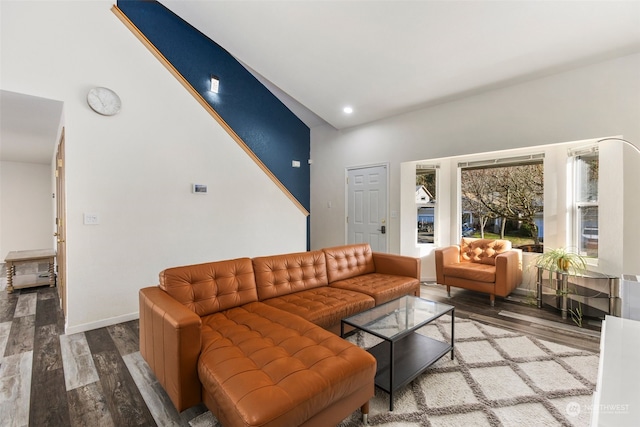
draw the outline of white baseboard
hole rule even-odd
[[[87,323],[73,326],[65,325],[65,334],[70,335],[113,325],[120,323],[131,321],[139,318],[139,312],[136,312],[124,315],[101,320],[94,322]]]

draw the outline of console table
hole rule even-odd
[[[48,271],[48,282],[51,288],[55,286],[55,272],[54,268],[56,253],[54,249],[40,249],[36,250],[10,251],[5,258],[7,274],[7,292],[11,294],[14,290],[14,276],[16,276],[16,264],[31,263],[39,261],[45,261],[49,264]],[[33,283],[23,283],[19,285],[19,288],[36,286],[40,286],[47,283],[40,282],[36,279]]]
[[[561,310],[562,318],[566,320],[569,306],[573,302],[580,303],[585,316],[602,318],[606,315],[620,316],[621,308],[621,295],[619,278],[596,272],[588,271],[577,273],[571,273],[564,271],[551,271],[538,267],[536,296],[538,308],[541,308],[543,303]]]

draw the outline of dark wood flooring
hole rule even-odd
[[[138,321],[133,321],[68,336],[64,334],[64,322],[58,303],[57,288],[43,287],[19,290],[12,294],[0,291],[0,426],[95,426],[211,425],[211,420],[202,420],[207,415],[206,408],[200,405],[178,414],[140,356],[138,349]],[[456,306],[456,317],[468,318],[494,326],[516,330],[543,339],[599,353],[600,326],[598,321],[588,323],[581,329],[568,320],[562,320],[558,311],[551,308],[539,309],[526,298],[496,298],[495,306],[491,308],[488,295],[457,289],[452,290],[452,297],[448,298],[444,286],[425,283],[422,287],[422,297]]]
[[[12,295],[0,290],[0,426],[157,426],[189,426],[208,410],[202,404],[181,413],[177,412],[139,354],[139,332],[137,320],[71,335],[64,335],[64,323],[56,288],[41,287],[16,290]]]
[[[491,307],[488,295],[463,289],[451,288],[451,298],[447,297],[446,287],[440,285],[423,283],[421,297],[453,305],[456,307],[456,317],[468,318],[499,327],[511,329],[546,340],[559,343],[594,352],[599,353],[601,319],[583,318],[583,327],[579,327],[570,319],[562,319],[560,311],[552,307],[545,306],[539,309],[532,297],[520,296],[513,294],[507,298],[496,297],[495,306]]]

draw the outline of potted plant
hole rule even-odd
[[[549,280],[551,283],[554,272],[564,273],[570,275],[575,275],[582,271],[586,271],[586,258],[578,253],[566,248],[558,248],[541,253],[535,260],[535,266],[543,269],[549,271]],[[579,327],[582,327],[582,307],[578,300],[578,307],[574,309],[573,306],[568,309],[572,319]],[[570,293],[569,289],[558,289],[558,294],[561,295]]]
[[[585,257],[567,248],[559,248],[547,251],[541,254],[536,258],[535,263],[536,267],[539,267],[549,271],[550,275],[554,272],[563,272],[573,274],[586,270],[586,262]]]

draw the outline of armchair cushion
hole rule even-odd
[[[461,245],[460,247],[462,260],[491,265],[495,265],[496,262],[495,257],[500,254],[508,251],[512,249],[511,241],[505,240],[483,239],[474,238],[462,238]]]
[[[474,263],[461,263],[443,267],[444,275],[473,281],[493,283],[495,282],[496,274],[496,270],[494,266],[486,264]]]

